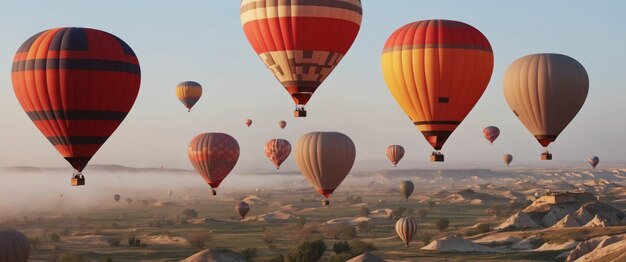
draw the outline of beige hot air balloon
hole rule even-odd
[[[414,218],[410,217],[400,218],[396,223],[395,227],[398,237],[404,242],[406,247],[408,247],[410,242],[416,234],[417,232],[417,223]]]
[[[325,196],[324,204],[329,204],[328,198],[349,173],[354,163],[356,155],[356,150],[353,141],[347,136],[341,133],[335,132],[311,132],[302,136],[298,142],[295,149],[295,160],[301,172],[312,186],[321,194]]]
[[[507,166],[509,166],[513,159],[513,156],[510,154],[504,154],[503,159],[503,160]]]
[[[27,262],[30,255],[31,247],[29,240],[23,234],[18,231],[12,229],[6,228],[0,228],[0,262]]]
[[[504,76],[503,84],[505,97],[513,112],[534,136],[543,147],[547,147],[550,143],[555,141],[558,136],[572,120],[583,106],[587,96],[589,85],[588,75],[583,66],[577,61],[569,56],[558,54],[532,54],[518,59],[509,66]],[[543,160],[550,160],[553,156],[547,151],[541,155]]]

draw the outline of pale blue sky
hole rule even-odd
[[[344,132],[355,141],[359,160],[383,159],[386,145],[397,143],[405,146],[408,160],[425,161],[432,149],[395,102],[384,83],[380,67],[380,53],[387,38],[396,28],[413,21],[436,18],[457,20],[469,23],[484,33],[494,48],[495,68],[488,88],[474,109],[444,146],[447,162],[466,163],[500,162],[501,154],[512,153],[517,161],[535,161],[542,148],[510,111],[502,93],[502,75],[507,66],[517,58],[530,53],[553,52],[566,54],[580,61],[589,73],[591,86],[585,107],[551,147],[557,161],[584,161],[589,154],[596,154],[604,161],[622,161],[625,151],[625,104],[626,44],[626,1],[543,1],[475,1],[363,0],[364,15],[361,30],[351,50],[314,96],[308,106],[309,118],[292,119],[292,100],[255,54],[245,38],[239,20],[239,0],[179,1],[116,1],[40,1],[12,0],[3,2],[0,16],[0,83],[0,115],[3,121],[0,131],[0,165],[67,166],[64,161],[24,114],[13,93],[10,80],[10,68],[13,54],[25,39],[42,30],[66,26],[92,27],[110,32],[125,40],[138,55],[142,70],[141,90],[135,106],[123,124],[92,160],[92,164],[119,164],[133,166],[161,166],[191,168],[186,155],[186,146],[193,136],[201,132],[218,131],[229,133],[238,140],[242,149],[239,168],[272,170],[272,165],[264,158],[263,145],[266,140],[276,137],[286,138],[294,144],[301,135],[310,131],[330,130]],[[185,80],[199,81],[204,87],[204,95],[191,113],[187,113],[174,94],[175,84]],[[481,129],[489,125],[499,126],[503,133],[493,147],[482,138]],[[281,118],[287,120],[289,126],[282,132],[276,125]],[[437,164],[420,162],[408,167],[431,168]],[[254,119],[254,125],[248,129],[242,124],[245,118]]]

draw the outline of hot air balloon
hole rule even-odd
[[[240,152],[239,146],[236,140],[230,135],[222,133],[203,133],[193,138],[188,147],[188,156],[194,167],[200,175],[209,185],[212,189],[213,196],[217,194],[215,190],[235,166],[238,160]]]
[[[171,196],[173,193],[171,190],[169,191],[167,191],[168,196]]]
[[[400,218],[396,223],[395,227],[398,237],[404,242],[406,247],[408,247],[410,242],[416,234],[417,230],[417,223],[414,218],[410,217]]]
[[[504,154],[503,159],[503,160],[507,166],[509,166],[513,159],[513,156],[510,154]]]
[[[405,153],[405,151],[403,147],[399,145],[391,145],[387,147],[386,152],[387,158],[391,161],[395,168],[398,163],[403,157]]]
[[[500,133],[500,131],[498,127],[492,126],[488,126],[483,129],[483,134],[486,139],[492,144],[498,137]]]
[[[589,84],[588,76],[583,66],[577,61],[569,56],[558,54],[532,54],[518,59],[509,66],[504,76],[504,95],[513,112],[546,150],[541,156],[541,160],[549,160],[553,157],[547,150],[548,145],[556,140],[558,136],[572,120],[584,104],[588,92]]]
[[[240,218],[245,218],[246,214],[249,212],[250,208],[250,207],[246,202],[242,201],[235,206],[235,208],[236,212],[242,217]]]
[[[260,188],[256,188],[256,190],[255,190],[258,196],[259,193],[260,195],[261,189]]]
[[[133,51],[125,42],[113,35],[103,31],[87,28],[57,28],[41,32],[28,39],[18,50],[13,61],[11,78],[16,97],[24,110],[36,126],[57,150],[71,165],[76,171],[71,180],[73,186],[84,185],[85,180],[81,173],[89,161],[122,122],[132,107],[138,94],[140,83],[140,68],[138,60]]]
[[[246,119],[245,122],[244,122],[247,127],[250,127],[252,123],[252,120],[250,119]]]
[[[240,14],[243,30],[248,40],[255,51],[291,96],[296,105],[294,117],[306,117],[305,106],[315,91],[345,55],[355,39],[360,28],[362,13],[361,0],[353,0],[332,1],[324,0],[290,1],[261,0],[242,0]]]
[[[24,262],[28,261],[30,254],[31,249],[31,245],[27,237],[18,231],[12,229],[6,228],[0,228],[0,261],[5,262]]]
[[[401,193],[404,197],[407,202],[414,189],[414,184],[410,181],[402,181],[399,188]]]
[[[279,169],[280,165],[287,159],[291,151],[291,144],[287,140],[281,139],[272,139],[265,143],[265,153],[268,158],[273,162],[277,169]]]
[[[588,160],[589,164],[595,169],[595,168],[598,164],[600,160],[599,157],[595,156],[591,156],[593,157],[589,157]]]
[[[200,98],[202,94],[202,87],[199,83],[192,81],[186,81],[178,84],[176,88],[176,95],[178,98],[188,110],[189,113],[191,109],[196,103]]]
[[[436,151],[431,156],[431,161],[444,161],[444,155],[439,152],[448,138],[475,105],[485,90],[490,79],[493,67],[493,54],[490,44],[483,34],[475,28],[462,22],[443,20],[426,20],[408,24],[395,31],[389,38],[384,47],[382,57],[382,70],[389,90],[400,106]]]
[[[321,194],[327,199],[324,202],[325,206],[329,204],[329,197],[345,178],[350,171],[354,163],[356,155],[356,150],[353,141],[347,136],[341,133],[335,132],[311,132],[302,136],[296,145],[295,158],[298,168],[311,185]]]
[[[279,124],[278,122],[280,128],[283,129],[286,127],[287,123],[286,121],[282,120],[280,122],[279,120]]]
[[[119,202],[119,201],[121,197],[119,194],[115,194],[114,196],[114,200],[117,202]]]

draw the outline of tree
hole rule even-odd
[[[445,218],[440,218],[436,223],[436,228],[437,226],[438,230],[443,231],[448,228],[450,222]]]
[[[335,239],[350,239],[356,237],[357,233],[355,227],[339,224],[330,224],[332,225],[328,225],[323,228],[323,232],[326,236],[331,237]]]
[[[210,242],[214,239],[210,233],[199,232],[201,233],[193,233],[185,237],[185,238],[192,248],[204,248],[206,244],[206,242]]]
[[[198,215],[197,211],[194,209],[186,209],[183,211],[183,215],[188,218],[196,218]]]
[[[370,211],[366,206],[362,206],[360,209],[360,215],[363,217],[368,217],[370,213]]]
[[[322,256],[325,251],[326,251],[327,247],[322,238],[314,241],[305,241],[300,244],[296,247],[291,249],[286,256],[286,261],[291,262],[317,262]]]
[[[428,211],[426,209],[422,208],[421,208],[417,211],[418,217],[419,217],[423,219],[426,218],[426,217],[428,213]]]
[[[373,242],[366,242],[356,239],[358,240],[353,240],[349,242],[349,244],[351,248],[351,252],[353,256],[357,256],[361,254],[367,252],[373,251],[377,250]]]
[[[333,245],[333,249],[334,253],[338,254],[342,253],[346,253],[350,251],[351,249],[351,248],[347,241],[338,241],[340,242],[335,242]]]
[[[368,222],[370,221],[360,221],[356,226],[357,230],[360,232],[369,232],[375,227]]]
[[[55,233],[51,233],[49,236],[51,241],[59,243],[57,242],[60,242],[60,237],[59,235]]]
[[[263,231],[262,241],[266,244],[269,249],[275,249],[276,247],[275,243],[274,245],[275,239],[274,233],[267,229]]]
[[[252,258],[256,257],[258,252],[257,248],[243,248],[241,251],[242,256],[243,256],[246,261],[251,261],[252,259]]]
[[[422,241],[425,244],[423,245],[427,245],[431,242],[432,238],[429,232],[425,231],[422,233],[418,235],[420,236],[418,236],[421,242]]]
[[[427,204],[428,210],[431,211],[432,211],[432,209],[436,206],[436,202],[434,201],[428,201]]]

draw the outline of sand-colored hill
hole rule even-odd
[[[581,226],[580,224],[573,215],[569,214],[568,214],[559,221],[553,225],[551,226],[554,228],[576,227],[580,227]]]
[[[347,262],[385,262],[385,260],[381,258],[370,253],[367,253],[367,252],[360,255],[346,261]]]
[[[206,249],[195,254],[181,261],[182,262],[245,262],[245,259],[238,254],[230,250],[226,249]]]
[[[487,246],[475,243],[460,236],[459,235],[445,237],[437,240],[432,241],[429,245],[422,247],[421,250],[443,251],[452,252],[495,252],[497,251]]]
[[[509,203],[510,199],[500,196],[477,192],[471,189],[467,189],[454,193],[440,199],[440,203],[463,204],[474,204],[478,205],[483,204],[504,204]]]

